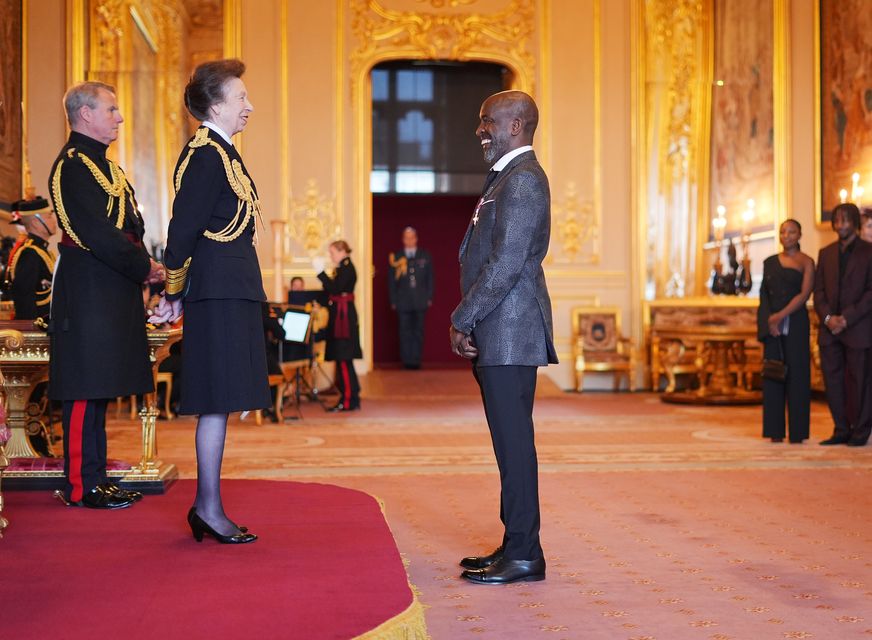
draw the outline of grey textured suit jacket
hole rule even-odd
[[[460,248],[462,300],[451,315],[452,324],[461,332],[472,335],[479,352],[477,366],[515,365],[540,366],[558,362],[553,340],[551,304],[542,266],[550,241],[550,193],[548,180],[533,152],[529,151],[516,157],[502,170],[483,196],[477,208],[477,220],[471,221]]]

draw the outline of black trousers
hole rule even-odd
[[[336,361],[335,384],[340,393],[340,401],[347,407],[353,407],[359,405],[360,401],[360,384],[352,360],[343,360],[341,361]]]
[[[419,310],[398,310],[398,314],[400,357],[403,365],[415,367],[420,366],[424,337],[424,333],[426,309]]]
[[[834,424],[834,436],[865,442],[869,437],[872,426],[872,404],[869,399],[868,360],[871,350],[867,348],[850,348],[840,342],[820,346],[821,366],[826,388],[826,396]]]
[[[500,473],[501,487],[500,517],[504,525],[504,556],[510,560],[532,560],[544,557],[539,537],[540,517],[538,486],[538,464],[534,438],[534,428],[532,416],[537,375],[537,366],[475,366],[472,371],[480,387],[486,416]]]
[[[106,482],[107,443],[105,425],[108,400],[87,400],[63,401],[62,420],[64,439],[64,472],[67,480],[65,491],[67,499],[76,502],[98,485]]]
[[[810,406],[810,355],[808,331],[795,331],[792,326],[790,334],[781,337],[767,336],[764,345],[764,357],[768,359],[783,359],[788,368],[788,375],[784,384],[763,378],[763,436],[769,438],[784,438],[789,424],[789,440],[794,441],[801,441],[809,438]],[[787,424],[785,418],[785,403],[789,414]]]

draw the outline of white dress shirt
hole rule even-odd
[[[218,134],[229,144],[233,147],[233,142],[226,132],[217,125],[207,120],[202,121],[202,125],[210,129]]]

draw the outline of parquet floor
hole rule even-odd
[[[232,418],[225,461],[224,477],[325,482],[363,490],[380,497],[412,580],[428,608],[428,622],[433,638],[520,638],[663,640],[763,640],[769,638],[872,638],[872,448],[820,447],[816,443],[830,434],[826,405],[812,404],[812,440],[802,445],[776,444],[760,439],[760,407],[705,408],[665,405],[653,394],[564,394],[542,376],[537,395],[536,418],[543,512],[543,542],[550,565],[547,582],[501,588],[471,586],[457,579],[459,556],[490,549],[499,541],[498,477],[476,387],[467,371],[375,372],[364,378],[364,411],[332,416],[313,404],[303,404],[304,420],[276,425]],[[160,458],[176,463],[183,478],[195,476],[194,421],[186,418],[158,424]],[[110,424],[110,456],[130,460],[138,458],[139,426],[120,419]]]

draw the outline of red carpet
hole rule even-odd
[[[65,508],[47,493],[7,492],[5,516],[12,522],[0,544],[2,622],[0,636],[20,640],[42,638],[209,639],[237,638],[344,639],[359,637],[388,622],[378,633],[379,638],[425,638],[426,634],[420,608],[410,589],[403,563],[377,501],[367,494],[330,485],[240,480],[224,482],[224,502],[232,516],[261,536],[257,542],[239,547],[220,545],[207,537],[200,545],[193,540],[184,518],[195,494],[193,481],[181,481],[165,496],[148,496],[132,509],[110,512]]]

